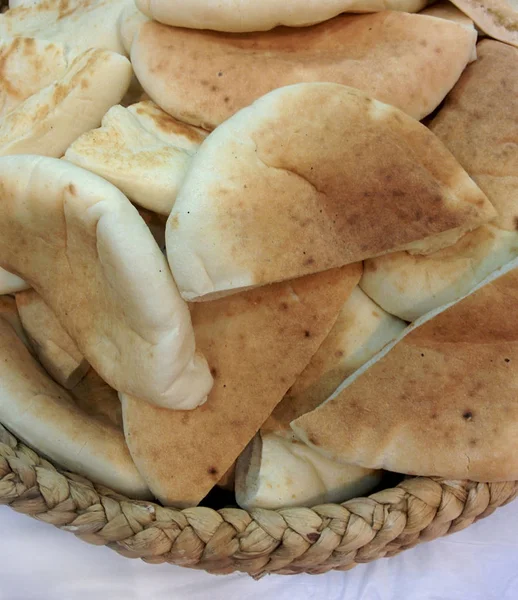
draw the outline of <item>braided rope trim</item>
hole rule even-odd
[[[292,508],[274,511],[259,509],[248,512],[237,508],[213,509],[202,507],[180,510],[165,508],[151,502],[133,501],[71,473],[60,472],[0,426],[0,504],[70,532],[88,543],[108,546],[123,556],[140,559],[152,564],[167,563],[223,575],[241,570],[258,579],[266,573],[289,574],[307,573],[318,574],[333,570],[346,571],[358,564],[393,556],[416,545],[463,529],[493,513],[495,509],[508,503],[518,495],[518,482],[480,483],[421,477],[407,480],[393,488],[339,505],[331,504],[309,508]]]

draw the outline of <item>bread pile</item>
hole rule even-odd
[[[384,472],[490,481],[518,479],[518,379],[514,376],[518,355],[518,193],[518,13],[504,0],[428,4],[425,0],[288,0],[191,0],[14,0],[0,18],[0,423],[55,464],[129,496],[181,507],[198,505],[216,485],[231,490],[242,508],[275,508],[344,501],[368,493],[384,482]]]

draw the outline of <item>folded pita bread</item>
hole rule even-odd
[[[488,197],[499,213],[499,219],[493,223],[504,230],[516,231],[518,226],[518,124],[514,116],[518,110],[518,50],[506,44],[486,39],[478,44],[478,60],[468,67],[431,124],[430,129],[439,137]]]
[[[423,126],[394,107],[379,103],[357,90],[334,84],[317,83],[294,85],[271,92],[224,123],[205,140],[193,160],[168,221],[166,239],[169,264],[184,299],[198,300],[308,274],[400,249],[424,253],[455,243],[462,234],[495,217],[494,208],[441,143]]]
[[[63,328],[55,315],[37,292],[33,290],[29,290],[16,294],[16,304],[23,327],[30,339],[31,344],[41,364],[56,382],[67,389],[71,389],[79,383],[89,370],[90,366],[73,341]]]
[[[207,134],[199,129],[179,122],[171,117],[151,101],[135,104],[127,108],[120,106],[113,106],[103,118],[101,128],[90,131],[84,134],[72,144],[65,154],[67,160],[101,176],[115,185],[132,201],[152,211],[169,216],[180,186],[191,163],[192,157]]]
[[[33,153],[48,156],[61,157],[70,144],[81,134],[99,125],[103,116],[109,108],[121,100],[129,85],[132,71],[129,61],[118,54],[102,50],[88,50],[72,61],[68,70],[60,79],[31,96],[6,115],[0,123],[0,155]]]
[[[63,44],[29,38],[20,37],[0,40],[0,119],[29,97],[63,76],[69,66],[69,52]]]
[[[518,255],[518,233],[499,229],[491,225],[485,225],[464,236],[453,246],[427,256],[415,256],[404,251],[365,261],[365,268],[361,283],[362,289],[388,312],[407,321],[413,321],[429,312],[464,296],[494,271],[509,262]]]
[[[297,506],[311,507],[319,504],[343,502],[352,498],[363,496],[373,490],[382,480],[382,472],[351,465],[344,465],[328,459],[301,442],[278,433],[265,433],[259,432],[238,460],[236,472],[235,492],[238,505],[248,511],[255,508],[274,509]]]
[[[197,505],[232,465],[307,364],[330,330],[348,292],[349,279],[338,269],[293,281],[266,287],[215,301],[190,306],[197,345],[207,358],[214,378],[214,386],[207,403],[193,411],[186,412],[165,410],[126,395],[121,395],[126,440],[135,463],[155,495],[165,504],[177,506]]]
[[[430,5],[423,10],[418,14],[444,19],[459,24],[469,31],[477,31],[473,21],[466,14],[462,12],[447,0],[443,0]],[[473,49],[469,62],[474,62],[477,58],[476,45]]]
[[[138,207],[137,209],[139,214],[146,224],[151,232],[157,244],[162,251],[165,251],[165,230],[167,221],[166,217],[148,210]]]
[[[367,260],[361,285],[365,292],[386,310],[406,320],[413,320],[429,311],[463,296],[492,272],[518,255],[518,125],[514,116],[518,111],[518,49],[492,40],[484,40],[478,46],[479,59],[467,68],[436,117],[429,127],[441,139],[483,191],[498,211],[498,217],[492,224],[468,234],[453,246],[426,257],[411,256],[404,252]]]
[[[21,275],[43,298],[88,361],[107,383],[119,391],[135,394],[159,405],[184,409],[193,408],[204,401],[212,385],[212,380],[205,360],[197,353],[188,308],[179,296],[165,258],[136,210],[119,190],[99,177],[62,160],[32,156],[0,157],[0,185],[3,191],[0,218],[0,265]]]
[[[24,280],[0,267],[0,295],[6,294],[10,294],[28,289],[30,287]]]
[[[453,86],[473,54],[477,37],[474,28],[466,30],[454,23],[422,16],[395,12],[385,12],[369,15],[341,16],[320,25],[305,29],[280,28],[271,32],[248,35],[223,34],[174,28],[150,22],[142,26],[135,38],[131,53],[133,67],[146,92],[168,113],[181,120],[212,129],[261,96],[277,88],[296,83],[325,81],[343,84],[360,89],[381,101],[396,106],[419,120],[434,110]]]
[[[493,38],[514,46],[518,46],[518,14],[517,7],[511,2],[504,0],[450,0],[456,6],[474,21],[478,28],[488,35]]]
[[[295,420],[292,425],[297,436],[328,457],[370,468],[384,468],[395,472],[480,481],[506,481],[518,478],[518,456],[516,449],[518,414],[516,367],[518,360],[518,319],[515,307],[518,302],[518,260],[491,276],[491,280],[469,296],[437,315],[432,314],[420,320],[396,344],[349,378],[338,392],[319,408]]]
[[[406,327],[406,323],[388,314],[356,287],[345,302],[331,331],[305,369],[262,427],[263,432],[279,432],[284,434],[291,431],[290,424],[294,419],[315,409],[329,397],[339,386],[342,382],[387,345],[399,336]]]
[[[21,440],[63,468],[88,477],[94,481],[135,498],[150,498],[150,493],[134,465],[125,444],[122,432],[103,421],[90,416],[78,409],[69,393],[51,380],[31,355],[6,321],[0,317],[0,422]]]
[[[181,0],[136,0],[136,5],[145,15],[164,24],[195,29],[208,29],[232,32],[252,32],[269,30],[280,25],[295,27],[302,27],[325,21],[345,12],[378,12],[388,9],[409,12],[417,12],[426,6],[426,0],[285,0],[281,2],[270,0],[259,2],[252,0],[225,0],[221,1],[209,0],[191,0],[188,4]]]
[[[7,12],[0,16],[0,38],[24,36],[68,44],[74,47],[79,51],[84,51],[93,47],[124,54],[124,47],[120,38],[117,24],[120,16],[125,7],[133,3],[132,0],[45,0],[45,2],[24,2],[14,6]]]

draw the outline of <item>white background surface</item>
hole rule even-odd
[[[20,515],[5,507],[0,507],[0,600],[279,600],[518,600],[518,500],[485,520],[453,536],[420,546],[395,558],[359,566],[346,573],[331,573],[319,576],[267,576],[257,583],[245,575],[216,576],[166,565],[148,565],[140,561],[126,559],[105,548],[87,545],[70,534]]]

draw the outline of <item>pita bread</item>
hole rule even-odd
[[[475,49],[476,31],[462,29],[457,24],[422,16],[395,12],[385,12],[369,15],[342,16],[317,26],[306,29],[279,28],[271,32],[248,35],[223,34],[174,28],[150,22],[142,26],[135,38],[131,53],[133,67],[145,91],[167,112],[180,120],[212,129],[261,96],[277,88],[296,83],[326,81],[358,88],[380,101],[393,105],[419,120],[434,110],[457,81]]]
[[[215,381],[208,402],[194,411],[187,412],[164,410],[126,395],[121,395],[126,440],[135,463],[155,495],[166,505],[193,506],[199,503],[231,466],[304,368],[332,327],[347,293],[348,280],[339,269],[293,281],[266,287],[208,303],[191,305],[191,311],[197,345],[207,358]]]
[[[228,491],[234,492],[235,487],[235,483],[236,467],[237,462],[236,460],[226,472],[220,480],[218,481],[217,486]]]
[[[162,215],[160,215],[142,208],[137,208],[139,214],[146,224],[151,232],[157,244],[163,252],[165,249],[165,231],[167,219]]]
[[[446,101],[443,107],[430,125],[430,129],[439,137],[488,197],[499,213],[499,219],[493,223],[503,229],[514,231],[518,230],[518,124],[514,117],[518,110],[518,50],[508,45],[490,40],[482,40],[478,45],[478,60],[468,67]]]
[[[380,482],[382,478],[381,472],[352,465],[345,465],[329,460],[303,443],[277,433],[258,433],[238,460],[235,487],[237,504],[242,508],[248,510],[256,508],[272,509],[300,506],[310,507],[328,503],[338,503],[370,493]]]
[[[42,2],[24,3],[12,8],[7,12],[0,16],[0,38],[24,36],[68,44],[80,51],[84,51],[94,47],[124,54],[124,47],[120,38],[117,24],[120,16],[125,7],[133,3],[132,0],[46,0]]]
[[[428,256],[414,256],[404,251],[365,261],[364,274],[360,285],[364,291],[387,311],[407,321],[413,321],[431,311],[463,297],[495,270],[509,262],[518,255],[518,233],[502,230],[487,224],[464,236],[455,245]]]
[[[119,431],[123,431],[121,404],[117,392],[106,383],[91,367],[81,381],[70,391],[76,405],[87,414],[106,421],[116,427]]]
[[[135,36],[138,31],[143,24],[149,21],[149,18],[140,11],[137,8],[133,2],[131,2],[125,7],[120,16],[118,26],[121,40],[125,53],[129,56],[131,51],[131,47]]]
[[[78,409],[69,393],[50,379],[18,338],[12,328],[4,319],[0,318],[0,422],[21,440],[65,469],[85,476],[100,484],[135,498],[151,498],[147,487],[135,468],[125,444],[122,432],[102,421],[89,416]]]
[[[226,0],[222,1],[208,0],[191,0],[188,4],[181,0],[136,0],[136,6],[147,16],[163,24],[196,29],[210,29],[218,31],[239,32],[253,32],[270,30],[280,25],[295,27],[302,27],[325,21],[345,12],[377,12],[389,9],[411,12],[417,12],[426,6],[426,0],[285,0],[281,2],[270,0],[259,2],[252,0]]]
[[[335,84],[317,83],[290,86],[271,92],[221,125],[202,144],[185,179],[167,224],[166,239],[168,260],[183,297],[193,301],[316,272],[404,248],[423,254],[455,243],[462,234],[495,217],[495,209],[439,141],[426,128],[397,109],[378,102],[359,91]]]
[[[404,252],[367,260],[361,285],[365,292],[386,310],[406,320],[413,320],[433,309],[462,297],[492,272],[518,255],[518,126],[514,116],[518,110],[518,49],[490,40],[484,40],[478,46],[479,59],[467,69],[430,126],[431,130],[441,139],[485,193],[498,211],[498,218],[491,224],[466,235],[453,246],[426,257],[411,256]]]
[[[101,176],[115,185],[132,201],[152,211],[169,216],[180,186],[191,163],[192,157],[207,134],[201,130],[184,124],[172,118],[153,103],[148,101],[139,103],[126,108],[119,106],[112,107],[103,118],[101,128],[85,133],[71,145],[65,154],[65,159]]]
[[[63,160],[31,156],[0,157],[0,187],[2,198],[2,212],[0,216],[0,265],[21,275],[43,298],[88,361],[107,383],[119,391],[130,393],[164,406],[189,409],[204,401],[212,385],[212,380],[205,360],[197,353],[188,308],[179,296],[165,259],[144,222],[124,195],[106,181]]]
[[[29,97],[63,76],[69,65],[68,51],[63,44],[28,38],[19,37],[19,38],[0,40],[0,119]]]
[[[10,294],[22,291],[29,288],[29,287],[25,281],[16,275],[13,274],[0,267],[0,295],[6,294]]]
[[[291,423],[296,435],[329,457],[371,468],[382,468],[402,473],[479,481],[506,481],[518,478],[518,456],[516,449],[518,414],[516,368],[518,357],[518,320],[515,308],[518,298],[518,260],[491,276],[492,281],[436,316],[432,314],[421,320],[386,353],[358,371],[323,406]]]
[[[473,21],[465,14],[458,9],[447,0],[437,2],[427,7],[418,14],[444,19],[459,24],[469,31],[477,31]],[[477,58],[476,45],[473,49],[469,62],[474,62]]]
[[[33,351],[21,323],[16,305],[16,301],[13,297],[3,296],[0,299],[0,317],[8,323],[13,329],[18,337],[30,351],[32,353]]]
[[[370,299],[357,287],[352,292],[345,302],[331,331],[311,360],[282,401],[277,406],[262,428],[262,432],[289,432],[291,421],[315,409],[329,397],[343,381],[369,360],[389,343],[398,337],[406,327],[406,323],[385,312]]]
[[[131,77],[131,65],[127,59],[117,54],[102,50],[90,50],[76,57],[62,78],[31,96],[6,115],[0,123],[0,155],[35,153],[46,156],[61,157],[69,146],[79,135],[99,125],[104,114],[110,107],[119,102],[124,95],[129,85]]]
[[[39,360],[42,365],[56,382],[67,389],[75,387],[87,373],[90,366],[73,341],[62,327],[57,318],[38,293],[33,290],[29,290],[16,295],[16,304],[21,321]]]
[[[504,0],[452,0],[452,3],[473,20],[477,27],[492,38],[518,47],[518,12],[513,4]]]

